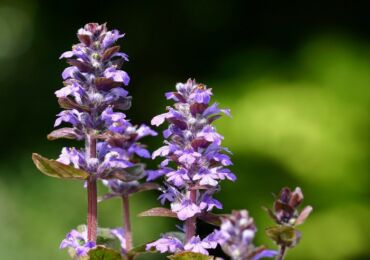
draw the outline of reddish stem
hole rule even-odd
[[[281,246],[280,249],[279,255],[277,259],[279,260],[283,260],[284,258],[284,257],[286,250],[286,246]]]
[[[91,173],[87,182],[88,202],[88,215],[87,219],[88,233],[88,241],[96,242],[97,232],[97,185],[95,173]],[[91,158],[96,158],[96,139],[87,133],[86,138],[86,158],[87,160]]]
[[[97,184],[95,178],[90,178],[88,181],[88,187],[87,185],[88,195],[88,221],[87,219],[88,227],[88,241],[91,241],[96,242],[97,232]]]
[[[195,235],[196,231],[196,216],[194,216],[185,220],[185,243],[189,242],[190,239]],[[196,203],[196,199],[197,191],[195,190],[190,190],[188,194],[189,194],[189,199],[194,203]]]
[[[123,216],[124,230],[124,234],[126,242],[126,249],[127,253],[129,251],[133,248],[133,243],[132,234],[130,217],[130,213],[129,196],[125,195],[123,195],[122,198]],[[126,259],[129,260],[133,259],[133,257],[129,255],[127,255]]]

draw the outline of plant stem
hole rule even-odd
[[[190,239],[195,235],[196,231],[196,216],[194,216],[185,220],[185,243],[189,242]],[[189,193],[189,199],[194,203],[196,203],[196,199],[197,191],[195,190],[190,190]]]
[[[126,248],[125,248],[127,252],[131,250],[133,247],[133,243],[131,226],[130,213],[129,196],[127,195],[123,195],[122,197],[123,217],[124,229],[124,233],[126,244]],[[129,260],[133,259],[133,256],[128,255],[127,254],[126,259]]]
[[[88,233],[88,241],[96,242],[97,232],[97,185],[95,173],[91,173],[87,181],[88,203],[88,215],[87,219]],[[86,159],[96,158],[96,139],[87,133],[86,138]]]
[[[286,246],[282,245],[280,248],[280,250],[277,260],[283,260],[286,250]]]

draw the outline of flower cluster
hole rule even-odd
[[[96,243],[91,241],[88,241],[87,234],[87,229],[85,229],[81,232],[78,231],[74,229],[68,233],[65,239],[61,242],[60,247],[61,249],[68,248],[73,249],[75,254],[78,256],[86,256],[89,250],[96,247]]]
[[[60,58],[67,58],[67,62],[72,66],[65,69],[62,75],[65,87],[55,92],[60,105],[66,110],[59,113],[54,126],[58,126],[63,122],[70,123],[74,128],[62,128],[53,132],[51,136],[59,136],[82,139],[89,134],[102,141],[97,143],[96,154],[93,158],[87,157],[85,149],[63,148],[58,161],[95,174],[101,178],[110,178],[111,172],[133,166],[134,164],[131,159],[134,155],[145,158],[149,158],[150,154],[145,147],[138,142],[142,138],[149,135],[157,135],[154,131],[144,125],[138,127],[131,124],[124,113],[114,111],[128,109],[131,104],[131,98],[123,87],[129,83],[129,77],[125,71],[119,69],[124,61],[128,60],[127,55],[119,51],[119,47],[113,44],[124,35],[115,30],[108,32],[105,24],[102,25],[91,23],[78,31],[77,35],[81,43],[72,46],[72,51],[68,51],[62,54]]]
[[[72,66],[66,68],[62,74],[65,86],[61,89],[55,92],[61,106],[68,109],[60,113],[55,125],[57,126],[63,121],[70,123],[79,130],[89,129],[90,128],[97,129],[102,128],[104,119],[100,117],[101,113],[110,106],[116,109],[123,110],[130,108],[130,98],[127,91],[122,87],[129,84],[130,79],[126,72],[119,69],[124,61],[128,61],[128,57],[125,53],[119,52],[120,47],[114,45],[116,41],[124,36],[116,30],[108,31],[105,24],[101,25],[94,23],[89,23],[83,28],[79,29],[77,35],[80,41],[80,43],[73,46],[71,51],[64,52],[60,58],[66,58],[68,63]]]
[[[225,148],[221,146],[222,137],[211,124],[223,114],[230,115],[228,110],[220,109],[217,103],[210,104],[212,91],[204,85],[198,84],[193,80],[189,79],[186,83],[177,83],[175,92],[170,92],[165,95],[167,99],[175,100],[174,106],[168,108],[168,112],[157,116],[152,119],[152,124],[158,126],[167,121],[170,126],[162,133],[166,139],[164,146],[153,152],[153,159],[159,156],[165,158],[160,164],[160,169],[149,174],[148,181],[165,175],[167,187],[160,197],[162,204],[167,200],[171,203],[171,210],[176,213],[178,218],[183,221],[210,211],[214,208],[222,209],[222,204],[212,196],[219,188],[219,181],[226,179],[234,181],[236,177],[226,167],[232,164],[229,156],[230,152]],[[208,244],[198,237],[194,237],[188,240],[187,250],[207,252],[204,250],[200,250],[198,246],[191,246],[191,244]]]
[[[63,53],[60,58],[65,58],[71,66],[65,69],[62,74],[64,82],[64,87],[55,92],[61,107],[66,109],[59,113],[54,126],[57,127],[63,123],[70,123],[72,127],[61,128],[54,131],[49,135],[49,139],[65,138],[81,140],[85,139],[86,149],[63,148],[57,161],[66,165],[70,165],[77,169],[83,170],[95,179],[102,179],[111,191],[110,195],[117,195],[138,186],[138,180],[144,177],[146,173],[143,165],[138,163],[135,157],[150,158],[150,152],[138,141],[145,136],[155,136],[156,132],[152,130],[146,125],[136,126],[131,123],[122,111],[131,107],[131,98],[123,87],[128,85],[130,79],[126,72],[120,69],[124,61],[128,61],[128,56],[124,53],[119,51],[121,47],[114,45],[116,41],[124,36],[116,30],[108,31],[105,24],[89,23],[79,30],[77,34],[80,43],[73,45],[72,50]],[[64,247],[68,245],[64,243]]]
[[[219,242],[219,231],[214,231],[202,240],[199,236],[193,236],[186,244],[183,238],[180,238],[170,233],[163,234],[160,239],[146,245],[146,250],[150,251],[153,248],[162,253],[176,253],[184,251],[189,251],[206,255],[208,255],[208,249],[215,249]]]
[[[55,92],[59,103],[65,110],[59,113],[54,126],[56,127],[63,123],[69,123],[74,127],[70,128],[62,128],[51,133],[52,136],[82,139],[89,134],[94,134],[107,129],[122,131],[129,123],[125,118],[125,114],[118,112],[113,112],[113,109],[129,109],[131,99],[123,86],[129,84],[129,77],[126,72],[119,69],[123,62],[127,60],[127,55],[119,51],[119,46],[114,46],[114,43],[120,38],[124,36],[116,30],[108,31],[105,24],[101,25],[95,23],[91,23],[86,25],[78,31],[77,35],[80,42],[72,47],[72,51],[64,52],[60,58],[67,58],[67,62],[72,66],[66,68],[62,74],[64,80],[64,87]],[[105,146],[107,145],[99,144],[98,158],[85,158],[85,150],[79,151],[74,148],[64,148],[58,161],[68,164],[73,164],[74,167],[84,169],[91,173],[98,173],[98,167],[101,174],[102,168],[106,168],[110,158],[117,158],[117,155],[111,157]],[[106,158],[105,163],[101,161]]]
[[[204,85],[198,84],[192,80],[188,80],[185,84],[179,83],[176,86],[177,91],[166,93],[167,99],[171,99],[176,102],[173,108],[170,107],[168,112],[157,116],[152,119],[152,124],[158,126],[166,120],[169,122],[169,127],[162,133],[167,140],[164,146],[153,152],[153,159],[158,156],[165,157],[160,166],[160,170],[149,175],[149,180],[165,174],[166,180],[171,186],[162,197],[170,201],[172,210],[177,213],[179,220],[185,220],[204,211],[211,211],[214,207],[221,208],[221,203],[212,197],[213,193],[218,190],[218,185],[220,180],[228,179],[233,181],[237,178],[225,166],[231,165],[232,163],[228,155],[230,152],[221,146],[222,137],[211,124],[215,120],[219,118],[222,113],[229,115],[229,110],[220,109],[216,103],[209,105],[212,93],[211,89],[207,89]],[[187,192],[193,189],[197,190],[196,198],[192,199],[187,196]],[[169,164],[173,162],[173,166]]]
[[[116,185],[121,185],[119,179],[111,179],[111,177],[116,177],[123,178],[123,176],[111,176],[112,173],[137,165],[134,161],[135,157],[147,158],[150,157],[149,151],[138,141],[142,138],[150,135],[155,137],[156,133],[144,124],[139,127],[133,126],[130,122],[125,120],[125,126],[121,128],[119,132],[107,131],[102,134],[95,135],[96,137],[105,140],[97,143],[96,152],[96,158],[92,158],[86,159],[86,153],[85,149],[67,148],[63,148],[61,154],[58,159],[59,162],[69,165],[73,165],[75,168],[84,170],[91,173],[96,173],[97,177],[110,180],[106,183],[112,184],[112,187]],[[142,177],[144,176],[145,172],[141,171]],[[138,180],[140,176],[135,176]],[[118,112],[117,114],[124,114]]]
[[[296,226],[301,225],[309,216],[313,209],[311,206],[306,206],[300,213],[298,208],[301,204],[303,200],[303,194],[300,188],[296,187],[294,191],[287,187],[283,187],[278,196],[275,198],[273,210],[266,208],[265,209],[268,213],[270,217],[274,220],[277,225],[270,227],[266,229],[266,235],[274,241],[280,247],[280,251],[279,256],[281,260],[284,256],[287,248],[292,248],[296,246],[299,242],[301,238],[301,232],[295,228]]]
[[[70,253],[79,257],[86,256],[90,250],[96,248],[97,244],[92,241],[88,241],[87,234],[87,229],[86,225],[82,225],[78,227],[78,230],[74,229],[69,232],[61,243],[59,248],[63,249],[68,248],[73,251]],[[123,228],[116,228],[114,229],[99,229],[98,231],[104,239],[112,240],[114,239],[118,240],[123,253],[125,250],[125,243],[124,232]]]
[[[274,203],[273,211],[268,209],[270,216],[274,219],[277,224],[292,226],[299,225],[303,223],[312,211],[314,209],[310,206],[306,206],[300,213],[298,209],[303,200],[303,194],[300,188],[297,186],[293,192],[288,187],[284,187],[280,192]]]
[[[240,211],[233,211],[232,214],[226,217],[222,217],[222,223],[220,229],[219,236],[219,242],[224,252],[234,260],[257,260],[261,258],[273,257],[277,255],[277,252],[273,250],[267,250],[263,247],[255,248],[252,243],[257,230],[252,217],[248,217],[248,213],[245,209]]]

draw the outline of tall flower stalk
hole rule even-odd
[[[210,104],[212,91],[204,85],[189,79],[186,83],[177,83],[175,92],[169,92],[165,95],[167,99],[175,101],[174,107],[168,107],[168,112],[157,116],[152,119],[152,124],[158,126],[167,121],[170,126],[162,133],[165,138],[165,145],[153,153],[153,159],[159,156],[164,158],[158,171],[153,171],[149,176],[149,180],[165,175],[165,185],[164,192],[160,197],[161,202],[169,201],[172,213],[180,220],[184,222],[183,230],[184,238],[180,239],[169,234],[163,235],[161,239],[147,245],[147,249],[154,247],[162,252],[169,252],[174,253],[184,251],[191,251],[197,253],[208,254],[207,249],[215,248],[217,245],[215,232],[202,239],[197,235],[196,226],[198,218],[205,219],[214,208],[222,209],[222,204],[213,195],[220,189],[219,182],[225,179],[233,181],[237,178],[226,167],[232,164],[228,149],[221,146],[222,137],[211,124],[223,114],[229,115],[229,110],[219,108],[217,103]],[[141,215],[153,215],[150,211]],[[164,210],[158,214],[164,214]]]
[[[77,231],[71,231],[60,247],[72,246],[76,254],[86,254],[90,249],[95,247],[99,231],[97,227],[97,179],[108,181],[109,185],[119,182],[131,182],[139,180],[145,176],[144,165],[140,164],[133,160],[133,155],[136,154],[141,157],[150,157],[149,153],[144,146],[137,142],[141,138],[148,135],[155,135],[156,133],[144,125],[138,127],[133,125],[126,119],[126,115],[118,110],[127,110],[131,105],[131,98],[123,87],[128,85],[130,79],[126,72],[120,69],[123,63],[129,59],[125,53],[119,51],[120,47],[115,45],[116,41],[124,36],[116,30],[108,31],[105,24],[90,23],[78,30],[77,36],[80,42],[72,47],[71,51],[64,52],[60,58],[66,58],[69,65],[62,73],[64,87],[55,92],[59,104],[64,110],[58,114],[54,126],[57,127],[63,123],[68,123],[73,126],[60,128],[47,135],[49,140],[64,138],[80,140],[84,140],[86,148],[64,148],[57,161],[47,159],[37,154],[33,154],[33,159],[39,170],[49,176],[68,179],[81,179],[86,181],[88,205],[86,237]],[[124,251],[130,250],[132,238],[130,231],[126,233],[122,230],[113,233],[123,242]],[[125,226],[129,229],[130,225],[129,221],[128,196],[121,196],[125,202]],[[86,244],[86,250],[81,250],[81,240]],[[135,192],[146,189],[137,185]],[[131,190],[129,194],[135,191]]]
[[[98,174],[97,143],[96,134],[110,127],[110,122],[105,121],[103,116],[107,111],[116,105],[116,108],[129,103],[128,93],[121,87],[129,84],[129,77],[126,72],[118,69],[124,61],[127,61],[127,55],[118,51],[120,46],[114,46],[114,44],[119,38],[124,37],[116,30],[112,31],[108,31],[105,24],[102,25],[91,23],[78,31],[77,35],[80,42],[72,47],[72,51],[67,51],[60,56],[67,59],[67,63],[71,65],[63,71],[62,75],[65,87],[55,93],[59,103],[65,110],[60,113],[55,125],[58,126],[62,121],[70,123],[84,135],[85,143],[85,159],[89,176],[87,180],[88,206],[88,216],[87,220],[88,234],[88,240],[96,243],[97,227],[97,183]],[[58,160],[64,163],[66,158],[63,157]]]

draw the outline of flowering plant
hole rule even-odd
[[[114,43],[125,35],[115,30],[109,31],[105,24],[88,23],[76,33],[80,43],[73,45],[71,51],[64,52],[60,58],[66,58],[69,65],[62,73],[64,87],[55,92],[62,110],[57,116],[54,126],[58,127],[65,122],[71,126],[56,129],[47,136],[49,140],[65,138],[84,142],[84,148],[65,147],[57,160],[52,160],[35,153],[32,156],[35,165],[44,174],[55,178],[84,180],[87,191],[87,225],[81,225],[69,232],[59,247],[63,249],[67,247],[72,259],[133,259],[140,254],[154,251],[171,254],[170,259],[215,259],[211,255],[217,247],[221,248],[227,256],[235,260],[252,260],[277,257],[282,260],[287,249],[296,246],[301,236],[296,226],[302,224],[313,209],[309,205],[299,213],[297,209],[303,199],[302,191],[297,187],[293,192],[288,188],[283,188],[275,202],[273,210],[266,209],[277,225],[266,230],[267,236],[273,239],[279,247],[281,251],[269,250],[263,246],[255,247],[253,241],[257,228],[246,210],[234,211],[230,214],[217,214],[212,211],[222,209],[222,203],[214,196],[221,190],[220,182],[224,180],[236,181],[236,177],[228,167],[232,165],[231,152],[222,145],[223,136],[216,131],[212,123],[223,115],[231,116],[229,109],[221,109],[217,103],[211,103],[212,90],[190,79],[185,83],[177,83],[176,91],[165,93],[166,99],[176,102],[167,112],[154,117],[151,123],[157,127],[167,121],[168,127],[163,131],[164,145],[151,154],[141,142],[142,137],[157,136],[156,132],[146,125],[134,126],[123,112],[131,107],[131,98],[126,88],[130,80],[128,74],[120,68],[129,57]],[[161,207],[153,208],[139,214],[139,216],[156,216],[176,218],[182,222],[179,231],[165,233],[157,240],[138,247],[133,247],[130,214],[129,198],[133,194],[147,190],[160,190],[162,194],[158,197],[162,204],[169,202],[170,208]],[[123,214],[123,227],[111,229],[98,227],[97,214],[98,202],[116,197],[122,198]],[[198,220],[214,225],[214,230],[206,236],[200,236],[197,231]],[[158,169],[148,171],[140,159],[155,159],[163,157]],[[109,189],[105,195],[98,197],[97,188],[99,180]],[[153,181],[161,179],[158,184]]]

